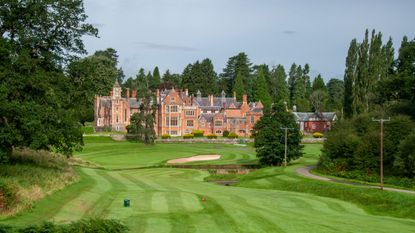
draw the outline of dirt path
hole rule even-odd
[[[337,179],[329,178],[316,175],[310,173],[310,170],[316,168],[316,165],[309,165],[311,166],[301,167],[299,168],[295,171],[299,174],[310,178],[313,179],[329,182],[340,183],[363,187],[379,189],[379,186],[368,185],[362,183],[349,181]],[[406,193],[410,194],[415,195],[415,191],[406,190],[402,189],[398,189],[394,188],[384,187],[384,190],[397,192]]]
[[[187,163],[189,162],[200,161],[204,161],[215,160],[220,159],[221,155],[197,155],[199,156],[195,156],[184,158],[180,158],[167,161],[168,164]]]

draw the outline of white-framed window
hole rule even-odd
[[[254,124],[255,120],[254,116],[251,116],[250,119],[252,126]]]
[[[169,126],[170,124],[170,118],[168,117],[167,116],[165,120],[166,126]]]
[[[171,121],[170,122],[171,124],[169,125],[174,126],[178,126],[178,118],[176,117],[171,117]]]
[[[222,126],[222,121],[215,121],[215,127],[219,127]]]
[[[173,135],[177,135],[177,131],[175,130],[171,130],[173,131],[167,131],[168,134]]]
[[[194,125],[194,121],[192,120],[187,120],[186,123],[187,127],[193,127]]]
[[[220,130],[216,130],[216,132],[214,133],[218,134],[222,134],[222,131]]]
[[[166,107],[166,111],[167,113],[171,112],[174,113],[178,112],[178,106],[176,105],[167,105]]]
[[[195,116],[195,110],[186,110],[185,113],[186,116]]]
[[[312,128],[313,130],[316,129],[316,123],[312,123]]]

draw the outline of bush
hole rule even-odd
[[[170,139],[171,137],[171,135],[169,134],[162,134],[161,137],[163,139]]]
[[[194,137],[194,135],[192,134],[185,134],[184,136],[183,134],[183,139],[193,139]]]
[[[236,133],[232,132],[230,132],[227,137],[231,139],[238,138],[239,137]]]
[[[18,182],[0,180],[0,212],[8,209],[15,205],[15,203],[19,201],[18,199],[18,195],[19,187],[17,183]]]
[[[228,137],[228,136],[230,132],[226,130],[224,131],[223,132],[223,137]]]
[[[71,224],[60,225],[50,222],[46,222],[40,225],[34,225],[28,226],[22,229],[14,229],[10,226],[0,225],[0,233],[6,232],[9,233],[13,232],[26,233],[61,233],[65,232],[78,233],[123,233],[128,232],[129,229],[122,223],[118,220],[108,219],[87,219],[85,220],[78,220],[80,221],[69,223]]]
[[[323,138],[324,135],[323,134],[319,132],[316,132],[311,135],[315,138]]]
[[[83,126],[82,129],[83,134],[93,134],[95,131],[94,127],[92,126]]]
[[[204,133],[204,131],[202,130],[193,130],[191,134],[195,135],[193,136],[196,137],[203,137]]]
[[[206,137],[209,139],[216,139],[217,137],[217,135],[213,134],[208,134]]]

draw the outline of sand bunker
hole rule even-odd
[[[184,158],[175,159],[167,161],[167,163],[171,164],[184,163],[192,162],[197,161],[204,161],[215,160],[220,159],[221,155],[197,155],[199,156],[195,156]]]

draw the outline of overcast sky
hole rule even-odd
[[[127,77],[134,76],[141,67],[148,71],[158,66],[163,73],[167,68],[176,73],[181,73],[186,65],[209,57],[213,62],[216,72],[220,73],[230,57],[242,52],[247,53],[252,63],[274,65],[283,64],[287,70],[293,62],[300,64],[310,63],[312,76],[321,73],[326,80],[333,77],[343,78],[345,59],[350,41],[355,37],[361,42],[366,28],[382,31],[384,42],[390,35],[393,39],[395,48],[398,49],[403,36],[407,35],[411,40],[415,35],[415,1],[409,0],[239,0],[84,0],[88,21],[98,27],[100,38],[85,38],[85,44],[89,53],[111,47],[117,50],[119,57],[119,62]]]

